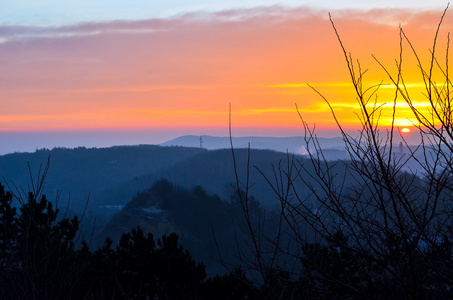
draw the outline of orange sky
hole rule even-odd
[[[333,120],[326,104],[305,83],[313,85],[330,101],[343,124],[354,127],[358,124],[354,113],[358,111],[342,53],[329,21],[327,11],[313,10],[307,8],[289,9],[274,7],[205,14],[190,14],[170,19],[158,19],[145,21],[84,24],[64,27],[0,27],[0,131],[109,129],[174,128],[227,128],[229,102],[232,106],[234,128],[289,129],[300,128],[300,121],[295,109],[296,102],[306,121],[311,124],[316,123],[318,128],[332,128]],[[372,53],[385,65],[394,71],[394,59],[398,57],[399,45],[398,23],[402,25],[424,62],[428,62],[430,49],[441,11],[421,12],[391,9],[365,12],[351,11],[331,11],[332,15],[346,48],[368,71],[364,84],[375,84],[381,81],[389,82],[376,62],[371,57]],[[414,99],[422,108],[425,101],[420,88],[421,79],[407,44],[404,44],[404,73]],[[447,32],[453,28],[453,16],[448,12],[440,34],[439,47],[445,49]],[[399,107],[398,125],[405,126],[410,125],[408,110],[402,103]],[[378,99],[379,103],[392,102],[394,89],[382,88]],[[385,110],[382,120],[390,118]]]

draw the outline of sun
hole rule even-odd
[[[409,133],[411,130],[408,128],[406,127],[400,130],[402,131],[400,132],[405,133]]]

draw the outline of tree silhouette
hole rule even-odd
[[[243,282],[232,275],[218,276],[206,281],[205,264],[196,263],[189,252],[180,245],[178,235],[172,233],[157,239],[150,233],[145,234],[141,228],[137,227],[123,234],[116,245],[110,238],[106,239],[103,246],[93,251],[86,241],[79,241],[79,220],[78,216],[58,218],[59,212],[42,192],[45,178],[49,168],[49,161],[42,173],[39,171],[36,182],[31,176],[30,192],[26,193],[21,187],[16,187],[16,193],[8,192],[0,183],[0,298],[5,299],[149,299],[203,299],[222,298],[251,299],[248,295],[257,294],[255,290]],[[161,181],[155,184],[160,193],[173,195],[173,186],[167,181]],[[194,195],[200,202],[211,198],[198,186],[191,194],[180,190],[181,194]],[[217,196],[211,199],[220,201]],[[241,274],[236,269],[235,274]]]
[[[451,88],[448,61],[449,37],[447,42],[445,63],[443,67],[436,56],[439,29],[445,15],[445,10],[435,34],[429,65],[424,65],[403,29],[400,28],[400,54],[396,62],[396,72],[393,74],[375,58],[378,64],[386,73],[395,90],[391,111],[394,120],[389,128],[383,127],[380,117],[384,106],[375,99],[382,83],[365,87],[366,70],[346,51],[334,22],[330,19],[345,59],[357,100],[358,117],[362,127],[356,135],[346,132],[330,102],[319,91],[315,90],[329,106],[349,154],[349,161],[327,162],[317,140],[315,132],[301,117],[305,132],[305,139],[309,162],[290,155],[286,164],[281,164],[275,170],[274,178],[266,177],[281,205],[280,214],[284,224],[275,236],[263,236],[260,223],[249,225],[257,253],[262,253],[264,248],[271,247],[283,257],[294,257],[294,265],[288,266],[262,255],[256,256],[255,269],[263,275],[261,283],[264,289],[272,277],[268,270],[278,270],[283,276],[277,276],[283,294],[289,291],[292,298],[310,297],[315,299],[334,298],[391,299],[448,299],[453,297],[452,247],[453,151],[453,122]],[[406,103],[419,123],[415,124],[422,142],[414,148],[405,143],[405,154],[400,153],[395,142],[399,132],[394,121],[399,99]],[[418,108],[405,80],[402,66],[403,49],[407,45],[418,63],[421,79],[425,86],[424,95],[429,105],[427,112]],[[301,185],[308,189],[309,193],[299,193],[297,188]],[[247,194],[240,200],[246,208],[249,200]],[[238,188],[250,186],[248,182],[237,184]],[[408,168],[409,164],[418,166],[416,170]]]
[[[33,192],[29,192],[26,199],[20,195],[16,196],[21,205],[18,214],[16,207],[13,207],[14,194],[10,192],[5,192],[4,187],[0,184],[0,215],[1,241],[0,254],[1,260],[0,283],[1,296],[6,299],[59,299],[67,297],[81,298],[78,276],[83,270],[75,259],[74,240],[78,230],[79,222],[77,217],[61,219],[57,222],[58,209],[54,209],[51,202],[47,200],[45,195],[41,195],[43,183],[39,180]],[[45,168],[43,178],[47,172],[48,167]]]

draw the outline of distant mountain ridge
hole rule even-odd
[[[232,137],[234,148],[248,148],[249,142],[252,149],[272,150],[282,152],[287,152],[297,154],[304,154],[306,144],[303,136],[287,137],[266,137],[250,136],[248,137]],[[226,149],[230,147],[230,137],[220,137],[204,135],[200,136],[190,135],[185,135],[160,144],[162,146],[172,146],[195,147],[204,148],[210,150]],[[332,149],[342,151],[344,150],[344,143],[341,137],[335,137],[333,138],[318,138],[319,143],[323,149]]]

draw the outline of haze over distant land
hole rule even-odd
[[[226,130],[215,130],[207,131],[210,136],[204,134],[196,135],[192,134],[189,139],[187,133],[181,130],[175,130],[171,131],[167,130],[124,130],[120,131],[58,132],[0,132],[0,155],[17,152],[34,152],[38,149],[52,149],[56,147],[69,148],[85,147],[89,148],[96,147],[98,148],[122,145],[131,145],[150,144],[168,146],[200,147],[199,137],[203,135],[203,143],[202,147],[210,150],[214,149],[229,148],[228,134]],[[264,147],[260,139],[268,139],[261,134],[261,137],[239,137],[234,140],[240,142],[234,147],[246,147],[247,143],[251,141],[251,147],[261,149],[269,149],[281,151],[285,151],[289,148],[291,152],[294,147],[284,143],[279,145],[278,140],[283,138],[273,137],[273,145],[270,147]],[[300,136],[300,132],[295,132],[289,131],[288,134],[293,134],[293,136]]]
[[[305,154],[305,142],[304,138],[300,136],[294,137],[262,137],[251,136],[247,137],[232,137],[233,147],[236,149],[249,147],[253,149],[272,150],[282,152],[287,152],[297,154]],[[163,146],[203,147],[209,150],[226,149],[231,148],[230,140],[229,137],[199,136],[188,135],[186,136],[182,136],[161,144]],[[324,149],[340,149],[344,150],[344,144],[341,137],[335,138],[319,138],[320,143]]]
[[[182,130],[138,130],[104,131],[99,130],[86,132],[82,131],[60,132],[0,132],[0,155],[18,152],[34,152],[38,149],[52,149],[57,147],[68,148],[86,147],[91,148],[99,148],[123,145],[138,145],[149,144],[169,146],[200,147],[200,137],[202,137],[202,147],[210,150],[226,148],[230,148],[227,130],[212,130],[199,135],[189,133]],[[249,132],[239,135],[234,135],[233,142],[235,148],[246,148],[249,142],[252,149],[268,149],[277,151],[301,154],[301,148],[304,143],[301,130],[299,131],[277,132],[268,131],[268,136],[259,131],[254,131],[262,134],[254,136]],[[325,148],[343,149],[343,144],[338,133],[333,131],[322,131],[318,136],[325,141],[330,141],[320,144]],[[412,135],[406,135],[408,143],[413,145],[418,143]],[[396,143],[401,139],[397,138]]]
[[[45,131],[35,132],[31,131],[21,132],[0,132],[0,155],[17,152],[34,152],[35,150],[44,148],[49,149],[57,147],[71,148],[82,147],[90,148],[95,147],[99,148],[104,147],[109,147],[119,145],[159,144],[183,134],[177,130],[172,131],[164,130],[108,130],[93,130],[91,131]]]

